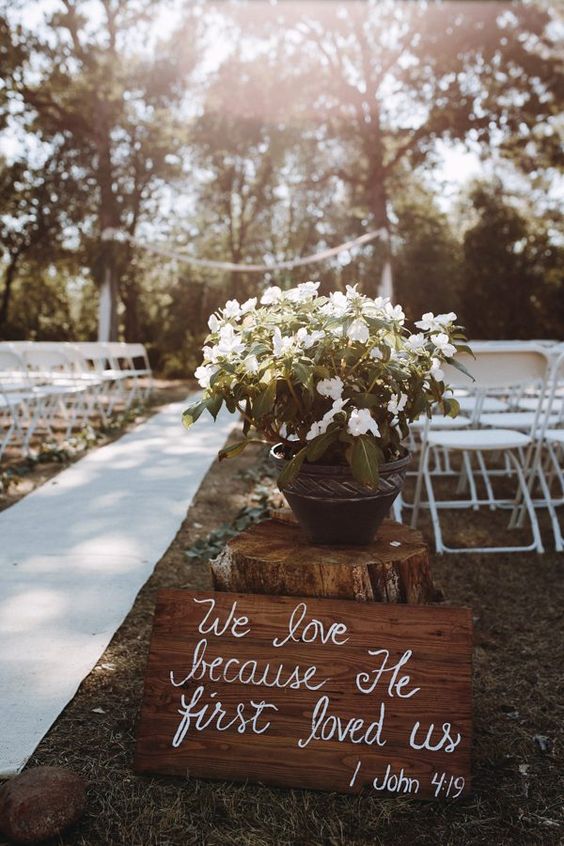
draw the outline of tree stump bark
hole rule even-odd
[[[279,595],[320,597],[396,603],[422,604],[438,598],[431,576],[428,551],[420,533],[404,525],[388,520],[383,522],[373,543],[365,547],[342,546],[316,546],[308,544],[302,531],[293,518],[285,512],[277,519],[269,519],[255,525],[231,539],[221,553],[211,563],[214,588],[219,591]]]

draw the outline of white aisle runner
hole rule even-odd
[[[171,405],[116,442],[96,450],[0,514],[0,778],[19,771],[97,661],[132,606],[136,596],[173,539],[202,480],[235,423],[234,417],[223,411],[214,425],[212,418],[202,419],[189,433],[181,426],[181,412],[186,403]]]

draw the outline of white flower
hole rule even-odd
[[[223,309],[223,315],[226,319],[239,318],[241,315],[241,307],[237,299],[233,299],[227,301]]]
[[[324,314],[336,317],[343,317],[349,308],[349,299],[341,291],[337,291],[330,294],[328,302],[321,309]]]
[[[319,381],[316,387],[318,392],[322,396],[331,398],[334,400],[339,400],[342,396],[344,385],[340,377],[337,376],[331,379],[326,379]]]
[[[195,371],[194,375],[198,381],[199,385],[203,388],[208,388],[210,385],[210,381],[213,375],[217,372],[219,368],[215,366],[209,365],[200,365]]]
[[[286,291],[285,298],[292,303],[304,303],[309,300],[313,300],[317,295],[317,290],[319,287],[319,282],[303,282],[296,288],[292,288],[288,291]]]
[[[362,304],[362,314],[368,317],[378,318],[383,316],[383,305],[384,301],[381,297],[376,300],[370,298],[364,297]]]
[[[439,331],[449,324],[453,322],[457,319],[457,315],[453,312],[440,314],[435,317],[431,311],[422,315],[422,319],[416,322],[415,325],[425,331]]]
[[[321,420],[313,423],[306,435],[306,440],[311,440],[321,434],[323,434],[327,431],[328,427],[333,420],[335,416],[343,411],[344,407],[347,403],[348,399],[337,398],[333,403],[332,407],[326,412]]]
[[[434,314],[431,312],[423,314],[421,320],[415,322],[415,326],[425,331],[429,331],[433,328],[435,328],[435,323]]]
[[[372,359],[377,360],[382,360],[384,356],[382,352],[379,347],[375,346],[371,350],[369,354]]]
[[[401,306],[400,305],[392,306],[391,302],[387,301],[384,306],[384,311],[387,316],[402,323],[405,319],[405,315]]]
[[[272,338],[273,348],[273,353],[275,357],[279,357],[291,350],[294,345],[294,338],[290,337],[291,336],[282,337],[279,327],[275,327]]]
[[[242,315],[246,314],[251,311],[256,309],[257,302],[257,298],[253,297],[246,300],[241,306],[241,313]]]
[[[441,326],[445,326],[449,324],[454,323],[457,319],[457,315],[453,311],[448,313],[444,313],[440,314],[435,317],[435,321]]]
[[[226,324],[220,330],[220,339],[216,349],[223,355],[234,354],[240,353],[245,349],[245,345],[241,340],[241,336],[237,334],[231,324]]]
[[[441,361],[437,358],[433,357],[431,361],[431,365],[430,374],[435,380],[440,381],[444,381],[444,372],[441,368]]]
[[[377,437],[381,436],[378,425],[372,417],[369,409],[359,409],[353,408],[351,412],[347,427],[347,431],[354,436],[364,435],[370,432]]]
[[[322,421],[317,421],[312,424],[310,428],[306,434],[306,440],[309,441],[313,439],[319,435],[324,434],[329,424]]]
[[[425,353],[425,347],[427,339],[424,333],[416,333],[418,334],[413,334],[408,337],[405,342],[406,346],[412,351],[417,354]]]
[[[335,399],[331,408],[324,416],[325,417],[329,416],[334,417],[338,413],[342,412],[345,405],[350,401],[347,399],[337,398],[339,399]]]
[[[305,327],[301,327],[296,334],[296,341],[306,349],[310,349],[318,341],[325,337],[325,333],[319,330],[315,330],[310,334]]]
[[[368,326],[365,321],[360,318],[356,318],[351,324],[347,332],[348,337],[353,341],[358,341],[365,344],[368,340],[370,335]]]
[[[320,282],[307,281],[309,282],[299,284],[296,288],[289,289],[286,293],[286,299],[291,302],[298,303],[305,302],[316,297]]]
[[[344,331],[344,330],[342,325],[337,325],[329,328],[328,330],[331,334],[337,338],[339,338],[343,337]]]
[[[258,371],[259,367],[258,361],[255,355],[249,354],[243,361],[243,366],[246,372],[250,374],[254,374]]]
[[[218,356],[221,354],[217,345],[212,347],[208,346],[204,346],[202,350],[204,359],[204,363],[212,362],[213,363],[217,362]]]
[[[272,286],[267,289],[263,294],[260,301],[264,305],[269,305],[277,303],[282,299],[282,292],[279,286]]]
[[[218,318],[215,314],[211,314],[208,320],[208,326],[211,332],[216,332],[220,328],[221,324],[220,320]]]
[[[445,333],[439,333],[431,336],[431,340],[435,347],[443,353],[446,358],[450,358],[456,354],[456,347],[450,343],[449,336]]]
[[[390,399],[387,405],[387,410],[396,416],[399,412],[403,411],[408,401],[408,397],[405,393],[400,395],[393,395]]]
[[[358,283],[353,286],[346,285],[346,298],[350,301],[360,300],[364,299],[363,295],[357,290]]]

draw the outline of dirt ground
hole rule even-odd
[[[432,556],[433,575],[449,603],[472,607],[475,627],[473,696],[474,700],[473,796],[462,803],[425,802],[404,798],[385,799],[296,790],[277,790],[258,785],[135,775],[132,769],[135,725],[140,704],[156,592],[163,587],[205,589],[211,586],[205,554],[212,548],[208,535],[230,525],[245,507],[257,506],[256,483],[266,483],[255,470],[263,455],[255,447],[233,461],[213,464],[180,530],[93,672],[84,680],[79,691],[41,743],[28,765],[59,764],[81,773],[89,783],[87,811],[79,824],[54,843],[67,846],[294,846],[466,846],[484,844],[491,846],[555,846],[564,842],[563,697],[563,558],[555,553]],[[542,531],[548,550],[554,547],[546,525]],[[465,531],[468,518],[458,513],[454,518]],[[491,533],[498,531],[488,518]]]

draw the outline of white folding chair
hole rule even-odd
[[[564,351],[553,363],[546,397],[541,397],[538,401],[541,409],[540,422],[536,435],[536,448],[530,475],[529,490],[536,508],[546,508],[550,519],[555,542],[556,551],[560,552],[564,551],[564,537],[557,509],[564,507],[564,411],[561,395],[564,384]],[[524,518],[524,510],[522,505],[513,515],[514,525],[521,526]],[[538,486],[541,496],[536,495],[535,486]]]
[[[538,427],[538,416],[531,421],[531,431],[527,433],[509,428],[474,428],[459,430],[431,430],[425,433],[412,518],[412,526],[416,525],[421,505],[421,489],[424,484],[427,495],[426,507],[430,510],[437,552],[482,552],[543,551],[542,541],[533,503],[528,488],[527,479],[534,441],[534,434]],[[522,502],[530,520],[533,541],[527,545],[472,547],[451,547],[444,542],[439,512],[444,509],[471,509],[477,511],[484,505],[493,510],[500,508],[514,508]],[[525,349],[493,349],[477,353],[475,360],[466,355],[458,357],[475,377],[475,390],[485,397],[491,391],[508,396],[530,384],[540,385],[542,390],[546,382],[548,359],[543,349],[531,347]],[[470,499],[437,499],[430,464],[430,455],[433,448],[460,454],[470,494]],[[513,477],[518,485],[516,495],[511,499],[496,497],[491,480],[496,473]],[[469,379],[452,366],[446,366],[445,383],[461,389],[472,386]],[[485,460],[493,454],[502,454],[507,464],[501,471],[492,470]],[[477,461],[480,474],[486,489],[486,499],[479,495],[472,463],[473,457]],[[476,427],[480,424],[484,415],[473,421]]]
[[[111,415],[115,407],[116,402],[126,402],[128,393],[126,389],[127,375],[117,367],[111,355],[108,343],[100,342],[75,342],[73,345],[83,357],[87,370],[101,380],[104,386],[102,394],[106,405],[106,414]]]
[[[129,384],[129,394],[127,402],[128,409],[138,397],[143,403],[150,396],[153,387],[152,372],[146,350],[142,343],[110,342],[106,344],[113,368],[117,370],[122,374],[122,378],[127,379]]]
[[[60,349],[40,347],[32,347],[24,350],[22,357],[25,363],[36,394],[41,395],[45,400],[44,409],[47,415],[47,423],[51,423],[58,409],[67,422],[65,437],[69,437],[75,425],[85,425],[91,415],[92,403],[87,386],[75,378],[71,362],[65,353]]]
[[[0,348],[0,412],[4,421],[4,430],[0,455],[4,452],[11,440],[18,438],[24,454],[28,453],[31,439],[39,423],[43,420],[49,429],[47,409],[48,400],[46,395],[36,390],[30,382],[26,364],[20,355],[3,344]]]

